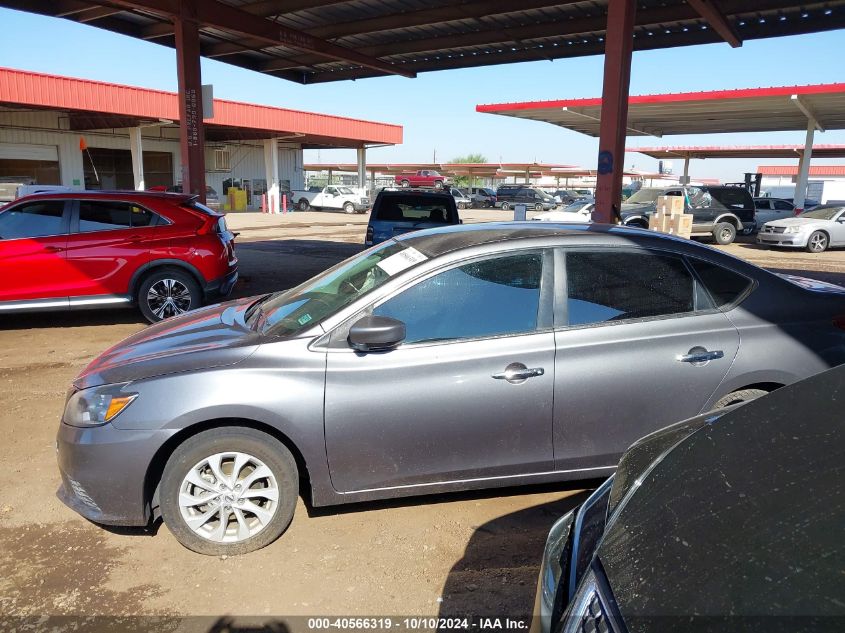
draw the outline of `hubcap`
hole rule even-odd
[[[826,238],[822,235],[814,235],[811,240],[811,245],[814,250],[822,250],[826,243]]]
[[[728,229],[723,229],[721,235],[722,239],[724,240],[728,240],[732,237],[732,232]]]
[[[238,452],[226,452],[212,455],[195,464],[185,476],[180,487],[178,503],[183,521],[200,537],[217,543],[233,543],[245,540],[259,533],[274,517],[279,503],[279,489],[273,472],[259,459],[249,454]]]
[[[190,291],[183,283],[174,279],[162,279],[153,284],[148,291],[147,300],[148,306],[155,316],[161,319],[184,313],[190,309],[191,301]]]

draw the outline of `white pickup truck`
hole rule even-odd
[[[356,193],[352,189],[342,186],[327,186],[323,188],[317,187],[310,187],[307,191],[295,190],[291,192],[291,198],[299,211],[306,211],[310,208],[319,209],[338,209],[350,214],[366,212],[369,207],[369,199]]]

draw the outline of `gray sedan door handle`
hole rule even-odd
[[[523,363],[512,363],[507,366],[503,372],[493,374],[491,378],[505,380],[513,384],[519,384],[530,378],[544,375],[544,368],[527,368]]]
[[[712,360],[720,359],[724,357],[724,352],[720,350],[707,351],[704,347],[694,347],[686,354],[676,356],[676,361],[683,362],[687,362],[695,365],[704,364]]]

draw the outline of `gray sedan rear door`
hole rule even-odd
[[[557,469],[586,469],[614,465],[622,452],[635,440],[655,430],[699,413],[726,375],[739,349],[739,334],[728,318],[717,310],[682,258],[671,254],[640,249],[560,249],[556,270],[565,275],[564,283],[556,283],[556,365],[554,443]]]

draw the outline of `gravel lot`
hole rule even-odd
[[[59,482],[54,453],[55,432],[69,381],[100,351],[145,326],[133,310],[0,317],[0,432],[4,446],[0,466],[0,616],[121,615],[160,615],[163,629],[173,630],[168,616],[199,615],[215,616],[378,615],[530,614],[538,564],[547,531],[555,519],[585,497],[579,486],[562,485],[435,497],[315,511],[300,504],[290,530],[272,546],[242,557],[224,559],[199,556],[181,547],[166,530],[107,530],[91,524],[64,507],[53,495]],[[360,250],[367,216],[311,212],[277,216],[230,214],[229,225],[237,232],[242,278],[235,290],[238,297],[289,287]],[[726,247],[729,252],[772,269],[845,283],[845,250],[819,254],[762,250],[747,242]],[[463,211],[466,222],[504,218],[502,211]],[[196,630],[210,630],[212,621],[194,621]]]

